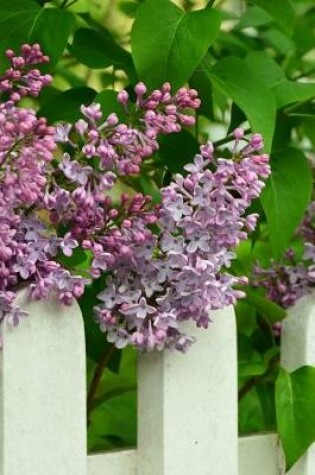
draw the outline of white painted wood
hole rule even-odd
[[[31,314],[16,329],[3,324],[1,328],[4,347],[0,355],[0,475],[284,475],[283,459],[277,435],[260,435],[237,439],[236,331],[233,308],[215,312],[209,331],[187,328],[187,332],[196,334],[197,341],[187,356],[168,352],[145,355],[139,358],[139,422],[138,449],[88,456],[86,452],[85,377],[85,354],[84,331],[79,306],[63,307],[52,301],[47,302],[25,303],[25,294],[20,294],[19,299]],[[301,300],[291,309],[283,327],[281,362],[284,367],[291,371],[303,365],[315,365],[315,294]],[[315,447],[290,470],[289,475],[315,475]]]
[[[302,298],[298,301],[295,306],[288,310],[288,317],[284,320],[283,325],[281,352],[281,363],[287,370],[292,371],[304,365],[315,365],[315,293]]]
[[[246,437],[242,437],[238,439],[239,455],[239,470],[238,475],[284,475],[282,458],[279,452],[279,440],[277,434],[261,434]],[[91,455],[88,458],[88,475],[137,475],[136,467],[137,459],[137,455],[136,450],[126,450],[124,451],[116,451],[103,454]],[[183,475],[189,474],[187,472],[183,472]]]
[[[279,439],[277,434],[261,434],[239,438],[239,475],[284,475],[283,458],[279,448]]]
[[[187,355],[166,352],[147,354],[139,358],[139,420],[137,470],[137,475],[238,475],[237,403],[236,333],[233,307],[215,313],[208,331],[188,327],[187,332],[194,332],[198,340]]]
[[[136,450],[121,450],[123,451],[108,452],[110,453],[92,455],[88,456],[88,475],[136,475]]]
[[[55,301],[25,303],[25,293],[19,295],[20,301],[30,313],[29,317],[21,322],[17,328],[11,328],[6,323],[2,325],[3,349],[0,355],[0,415],[0,475],[87,475],[85,399],[86,401],[85,372],[85,351],[84,332],[81,314],[77,303],[70,307],[59,306]]]
[[[305,365],[310,365],[315,366],[315,294],[313,293],[298,301],[295,306],[290,309],[287,317],[283,323],[283,328],[281,350],[281,363],[283,367],[289,371],[293,371],[298,368]],[[289,475],[315,475],[315,447],[314,443],[305,456],[290,470]]]

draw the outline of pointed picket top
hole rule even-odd
[[[18,327],[12,328],[5,322],[2,326],[3,349],[0,355],[0,475],[87,475],[86,432],[85,342],[81,311],[76,303],[70,307],[61,306],[53,300],[29,303],[25,302],[25,293],[21,293],[18,298],[21,305],[29,312],[29,316],[22,321]]]

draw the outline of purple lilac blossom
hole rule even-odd
[[[257,216],[245,216],[245,212],[252,200],[259,195],[263,187],[262,178],[267,178],[270,172],[267,155],[256,155],[257,139],[255,135],[255,142],[246,146],[245,153],[238,151],[236,160],[215,158],[212,143],[203,146],[192,164],[186,166],[188,176],[176,175],[170,185],[162,190],[162,201],[157,215],[158,235],[152,233],[145,226],[139,227],[139,234],[130,234],[132,223],[115,235],[114,241],[108,241],[108,236],[99,238],[103,250],[115,255],[115,261],[107,265],[111,275],[107,282],[107,288],[99,296],[102,303],[96,307],[96,319],[102,331],[106,332],[112,342],[117,342],[118,346],[130,344],[142,351],[167,348],[186,351],[195,339],[185,333],[184,321],[193,320],[197,326],[207,328],[211,320],[211,311],[233,304],[244,294],[233,287],[237,284],[243,284],[246,279],[235,277],[225,271],[235,256],[231,250],[235,249],[241,240],[246,239],[248,230],[252,229]],[[122,259],[115,251],[114,242],[118,250],[122,245],[129,250]],[[130,289],[133,293],[130,302]]]
[[[314,289],[315,281],[315,203],[313,200],[309,205],[302,221],[296,232],[296,236],[301,238],[303,243],[303,254],[299,259],[293,249],[288,249],[284,254],[281,262],[271,261],[270,267],[264,268],[257,264],[254,269],[253,276],[253,284],[256,286],[262,286],[266,291],[266,297],[286,309],[294,305],[299,299],[308,294]],[[277,322],[274,326],[274,332],[278,337],[281,333],[281,322]]]
[[[246,281],[225,271],[235,256],[233,251],[256,225],[257,214],[246,216],[246,210],[263,189],[263,181],[269,174],[268,156],[257,152],[263,145],[261,135],[254,134],[243,150],[238,151],[239,140],[244,139],[242,129],[237,129],[231,159],[219,158],[210,142],[202,146],[193,163],[186,166],[187,176],[177,174],[169,185],[161,190],[162,200],[158,206],[152,204],[152,198],[139,193],[122,195],[118,204],[108,194],[118,181],[140,172],[142,162],[159,150],[158,138],[162,134],[175,133],[195,122],[187,110],[199,108],[200,102],[196,90],[182,88],[173,95],[169,83],[149,94],[142,82],[135,86],[136,102],[132,104],[126,91],[120,91],[116,98],[125,111],[126,119],[122,123],[114,113],[104,118],[100,104],[81,105],[82,118],[74,124],[61,124],[51,127],[31,109],[18,106],[19,100],[27,95],[36,97],[44,86],[50,83],[51,77],[40,73],[34,66],[48,61],[37,45],[22,45],[20,57],[8,50],[11,66],[0,78],[0,95],[5,98],[0,107],[0,320],[6,319],[9,324],[16,325],[27,314],[15,304],[16,289],[27,284],[29,299],[45,299],[53,295],[66,305],[81,297],[85,286],[92,280],[106,276],[106,284],[95,310],[95,318],[108,340],[119,348],[131,345],[142,351],[167,348],[185,352],[195,339],[185,333],[184,321],[193,320],[198,327],[208,328],[212,311],[233,303],[244,294],[234,286]],[[87,262],[84,273],[74,264],[68,268],[64,262],[77,252]]]
[[[138,173],[143,159],[152,155],[158,148],[157,138],[159,134],[166,134],[180,131],[182,126],[194,122],[194,118],[184,113],[189,108],[197,108],[200,104],[196,91],[183,88],[173,97],[170,93],[170,86],[166,83],[162,88],[145,97],[145,86],[139,83],[135,89],[138,97],[134,113],[140,118],[133,123],[126,114],[126,124],[120,123],[116,115],[111,114],[103,120],[100,104],[92,104],[81,108],[83,117],[74,124],[58,124],[56,128],[49,126],[44,118],[37,118],[34,109],[19,107],[19,100],[27,96],[37,97],[43,87],[51,83],[52,77],[43,74],[35,67],[48,61],[38,45],[23,45],[19,56],[11,50],[6,51],[12,66],[0,77],[0,95],[3,100],[0,106],[0,321],[4,319],[10,324],[15,325],[27,314],[15,304],[16,290],[27,283],[29,298],[34,299],[44,299],[54,294],[63,304],[70,305],[74,299],[82,296],[85,286],[90,280],[63,267],[60,255],[70,257],[76,249],[90,257],[90,277],[97,278],[114,264],[121,270],[132,255],[128,245],[133,236],[139,245],[146,244],[147,236],[152,234],[144,228],[157,222],[156,211],[151,205],[151,199],[138,194],[131,198],[122,195],[120,207],[115,206],[106,194],[115,184],[118,177]],[[71,154],[64,154],[57,166],[52,162],[59,143],[71,146]],[[117,338],[117,345],[121,347],[122,335],[128,335],[124,329],[109,332],[109,339]],[[138,305],[134,291],[129,294],[135,296],[129,302]],[[91,158],[97,161],[98,167],[91,166]],[[104,252],[104,242],[112,252]],[[60,226],[67,231],[59,236]],[[118,96],[118,101],[124,95],[122,91]],[[124,106],[129,109],[127,97]],[[158,287],[152,284],[152,291]]]

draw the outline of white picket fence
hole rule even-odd
[[[139,358],[138,425],[138,448],[96,455],[86,455],[86,401],[84,329],[79,307],[63,308],[51,302],[25,304],[31,315],[15,329],[2,325],[3,350],[0,357],[0,475],[280,475],[284,473],[283,457],[277,434],[267,434],[237,439],[237,372],[235,319],[232,307],[216,313],[209,331],[194,330],[199,340],[187,355],[163,353],[146,355]],[[315,365],[315,296],[309,296],[298,303],[284,324],[282,348],[282,365],[290,370],[306,364]],[[290,471],[290,475],[315,475],[315,451],[312,447],[306,456]]]

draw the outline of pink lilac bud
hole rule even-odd
[[[143,82],[139,82],[135,87],[135,92],[138,97],[142,97],[145,93],[146,95],[147,89]]]
[[[263,139],[261,135],[259,134],[254,134],[251,139],[250,143],[252,146],[254,150],[261,150],[259,149],[263,148]]]
[[[128,102],[129,98],[129,94],[124,90],[122,90],[118,92],[117,98],[118,102],[122,104],[122,105],[126,105]]]
[[[240,128],[236,128],[233,133],[234,138],[235,140],[239,140],[243,139],[244,135],[244,129]]]
[[[116,114],[112,113],[114,114],[110,114],[107,119],[107,124],[110,126],[114,126],[118,124],[119,120]]]

